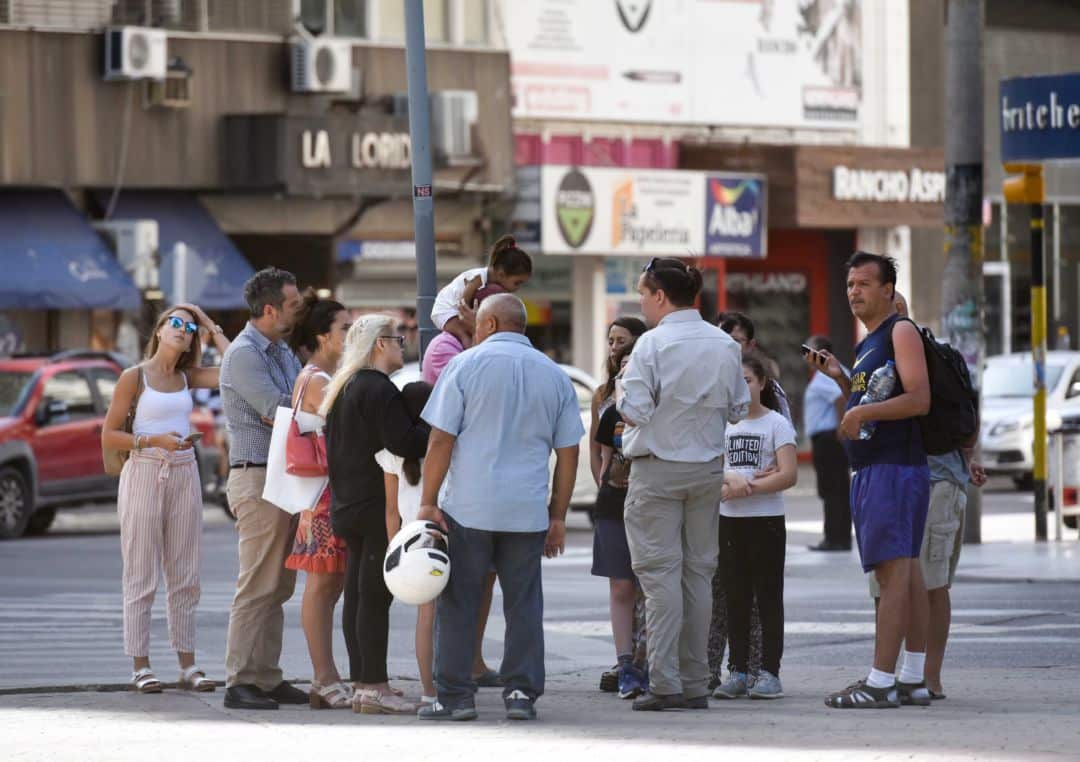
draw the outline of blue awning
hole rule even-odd
[[[187,299],[205,309],[239,309],[247,307],[243,295],[244,284],[254,273],[254,269],[219,227],[214,219],[192,194],[172,191],[124,191],[120,195],[111,219],[153,219],[158,221],[160,261],[159,283],[169,302],[174,302],[174,254],[177,244],[184,244],[188,250]],[[95,194],[103,209],[108,203],[108,193]]]
[[[57,190],[0,190],[0,265],[4,269],[0,281],[0,309],[137,309],[142,301],[140,293],[103,241],[63,193]]]

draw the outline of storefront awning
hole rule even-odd
[[[53,190],[0,191],[0,259],[5,270],[0,282],[0,309],[137,309],[141,303],[140,292],[92,227],[61,191]]]
[[[253,268],[231,241],[220,229],[213,218],[192,194],[168,191],[128,191],[120,194],[112,219],[155,219],[159,224],[160,273],[159,282],[169,301],[175,301],[174,260],[178,245],[187,246],[188,258],[186,300],[197,304],[204,309],[240,309],[246,307],[243,295],[243,285],[254,272]],[[108,204],[108,193],[99,193],[96,198],[103,209]]]

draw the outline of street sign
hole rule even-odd
[[[1080,159],[1080,73],[1007,79],[1000,82],[999,119],[1001,135],[1001,158],[1002,162],[1037,161],[1049,159]]]

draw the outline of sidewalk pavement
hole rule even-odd
[[[426,723],[407,717],[383,717],[289,706],[275,712],[240,712],[223,708],[221,691],[205,696],[171,691],[151,697],[127,693],[0,696],[0,730],[9,760],[66,760],[122,762],[152,760],[313,760],[343,758],[385,759],[389,753],[406,760],[561,759],[609,758],[625,762],[671,758],[674,747],[686,759],[720,753],[740,759],[873,759],[877,760],[1032,759],[1051,754],[1075,758],[1080,748],[1080,730],[1075,709],[1080,703],[1080,667],[1056,668],[1032,676],[1007,669],[950,670],[948,677],[949,698],[925,708],[909,707],[887,710],[828,710],[823,703],[824,693],[843,687],[858,675],[852,669],[793,667],[783,672],[787,697],[777,701],[712,701],[709,710],[654,713],[631,712],[629,703],[594,689],[594,673],[562,675],[549,679],[547,694],[538,701],[539,722],[515,723],[505,720],[499,691],[485,690],[478,695],[479,721],[470,723]],[[401,684],[414,694],[416,685]]]

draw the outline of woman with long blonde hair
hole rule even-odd
[[[325,417],[331,498],[331,524],[335,534],[345,540],[348,549],[343,608],[343,629],[349,647],[351,674],[354,684],[353,712],[371,714],[414,714],[419,706],[389,686],[386,664],[391,596],[383,580],[382,565],[388,543],[385,515],[386,498],[383,473],[374,455],[384,449],[400,457],[418,459],[425,455],[429,431],[428,424],[412,418],[402,395],[389,376],[403,366],[403,336],[393,334],[397,321],[389,315],[371,314],[355,320],[346,337],[342,363],[326,389],[320,412]]]
[[[189,422],[193,401],[189,389],[218,387],[219,368],[200,368],[201,347],[197,332],[203,328],[221,352],[230,345],[220,329],[195,305],[182,304],[163,312],[156,322],[143,362],[123,372],[115,388],[102,432],[103,448],[131,451],[121,473],[117,500],[123,558],[124,650],[133,660],[132,688],[141,693],[161,693],[162,685],[150,668],[149,653],[151,610],[160,574],[163,570],[167,593],[167,611],[171,645],[178,655],[181,687],[196,691],[214,691],[215,685],[195,663],[195,612],[200,596],[202,493]],[[134,421],[131,434],[125,430],[125,422],[134,404]]]

